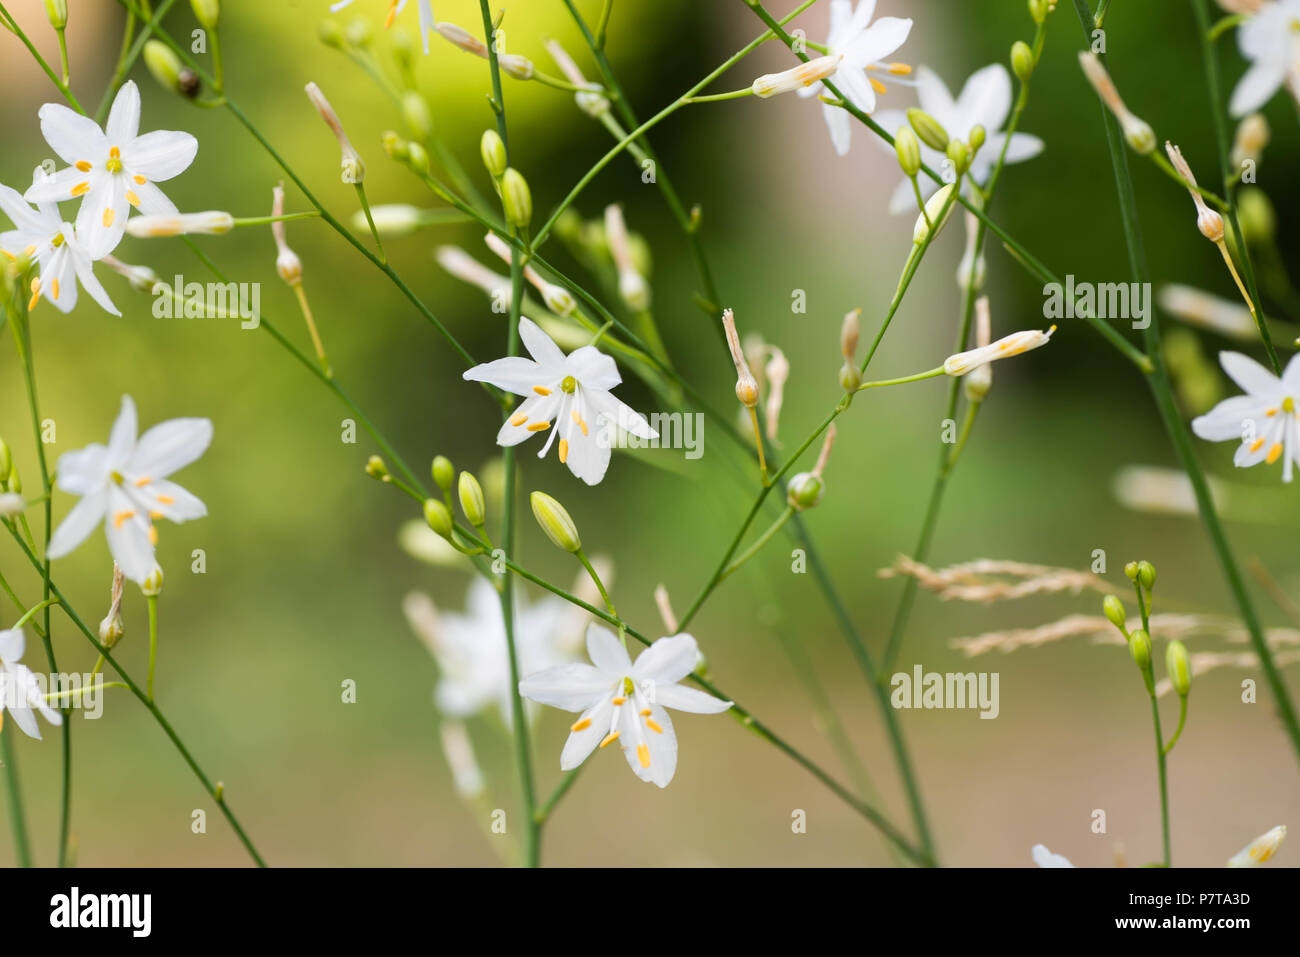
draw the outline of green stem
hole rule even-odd
[[[904,377],[863,383],[858,388],[858,392],[871,388],[884,387],[904,384],[921,381],[939,376],[946,372],[942,365],[934,369]]]
[[[9,806],[11,831],[13,836],[17,865],[26,869],[33,865],[20,785],[16,754],[12,746],[13,733],[10,727],[14,722],[10,721],[0,731],[0,764],[3,764],[7,797]]]
[[[718,577],[719,583],[737,570],[762,549],[770,540],[786,523],[794,514],[794,506],[787,505],[773,524],[760,535],[750,547],[727,566]]]
[[[1187,712],[1187,696],[1179,695],[1180,704],[1179,719],[1176,731],[1164,747],[1164,754],[1169,754],[1173,749],[1181,735],[1186,722]]]
[[[157,607],[158,601],[156,595],[147,596],[149,628],[149,654],[147,678],[147,695],[151,703],[154,698],[153,692],[157,649]]]
[[[1166,754],[1162,740],[1161,725],[1157,698],[1151,694],[1151,700],[1158,770],[1162,827],[1163,867],[1171,867],[1171,849]]]
[[[68,101],[78,112],[84,114],[84,110],[71,91],[68,83],[60,78],[41,55],[3,3],[0,3],[0,21],[12,31],[26,47],[31,55],[40,67]]]
[[[354,185],[372,236],[376,245],[381,263],[387,265],[387,259],[371,210],[364,188],[363,184],[359,182]]]

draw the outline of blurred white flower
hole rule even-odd
[[[665,788],[674,776],[677,758],[677,737],[665,708],[710,715],[728,710],[733,703],[677,684],[694,670],[699,654],[696,640],[688,633],[661,638],[641,653],[634,664],[619,639],[603,626],[591,624],[587,633],[587,648],[592,664],[572,663],[531,674],[520,682],[519,693],[537,702],[571,712],[581,712],[561,753],[561,769],[574,770],[596,749],[618,741],[630,766],[640,779]]]
[[[33,184],[24,197],[31,202],[58,202],[78,198],[83,199],[76,221],[78,239],[85,244],[91,258],[97,260],[111,252],[121,240],[131,207],[149,215],[177,214],[177,208],[154,183],[171,179],[190,167],[198,150],[197,139],[187,132],[160,130],[138,136],[141,113],[140,93],[134,81],[126,81],[114,100],[105,127],[61,104],[45,103],[39,111],[42,133],[53,150],[70,166]]]
[[[1035,844],[1031,850],[1032,859],[1039,868],[1072,868],[1076,867],[1066,857],[1053,853],[1042,844]]]
[[[1267,861],[1276,853],[1286,836],[1287,830],[1286,825],[1280,825],[1256,838],[1228,861],[1226,866],[1233,868],[1246,867],[1255,867]]]
[[[1226,399],[1209,412],[1191,422],[1195,435],[1209,441],[1241,440],[1241,444],[1234,457],[1236,467],[1249,467],[1260,463],[1271,464],[1283,458],[1283,482],[1292,481],[1294,464],[1300,463],[1300,411],[1297,407],[1297,399],[1300,395],[1300,356],[1293,357],[1280,379],[1259,363],[1240,353],[1220,352],[1220,362],[1225,371],[1246,394]]]
[[[419,31],[423,45],[423,51],[427,55],[429,51],[428,40],[428,32],[434,29],[434,17],[431,5],[431,0],[419,0],[418,6],[419,26]],[[391,27],[397,15],[401,13],[405,7],[407,0],[390,0],[388,13],[386,17],[385,28]],[[331,12],[337,13],[351,5],[355,0],[338,0],[329,6]]]
[[[57,488],[82,497],[52,535],[48,553],[50,559],[59,559],[74,550],[103,521],[111,554],[127,578],[141,585],[155,571],[154,547],[157,537],[154,521],[163,518],[179,523],[207,515],[205,503],[167,477],[200,457],[210,444],[214,428],[210,420],[202,418],[174,419],[158,424],[137,439],[137,411],[130,396],[123,396],[120,412],[112,428],[107,446],[96,444],[60,456],[57,468]]]
[[[609,465],[615,429],[623,429],[643,439],[656,439],[658,434],[641,415],[611,395],[611,390],[622,381],[614,360],[588,344],[566,356],[548,334],[526,317],[519,318],[519,337],[533,358],[509,357],[473,367],[462,375],[466,380],[485,382],[526,399],[498,430],[497,443],[503,447],[517,445],[539,432],[551,431],[538,457],[544,457],[559,435],[559,460],[588,485],[599,484]]]
[[[867,75],[869,71],[883,70],[896,76],[911,73],[907,65],[882,63],[883,59],[896,51],[906,41],[913,23],[911,19],[887,17],[871,22],[877,0],[861,0],[855,8],[850,0],[830,0],[830,27],[826,45],[830,56],[841,58],[834,79],[835,88],[851,103],[864,113],[872,113],[876,107],[876,93],[885,91],[881,81]],[[850,152],[853,118],[844,108],[823,103],[822,110],[836,152],[841,156]],[[805,97],[827,93],[824,85],[819,82],[799,90],[799,95]]]
[[[1261,107],[1285,84],[1300,103],[1300,0],[1276,0],[1265,3],[1238,28],[1237,39],[1241,54],[1251,65],[1238,83],[1230,99],[1229,110],[1234,117],[1241,117]]]
[[[41,739],[40,730],[32,709],[36,708],[52,725],[61,725],[63,715],[50,707],[33,672],[20,662],[25,650],[25,635],[21,629],[0,631],[0,720],[6,710],[23,732],[31,738]]]
[[[93,259],[74,227],[62,219],[56,202],[39,202],[35,210],[14,190],[0,183],[0,207],[13,223],[16,229],[0,233],[0,252],[11,261],[24,255],[38,263],[39,275],[33,282],[29,312],[43,296],[64,314],[71,311],[78,299],[78,281],[102,308],[114,315],[121,315],[93,272]],[[47,177],[38,167],[34,175],[34,183],[38,183]]]
[[[986,185],[993,168],[1006,144],[1008,164],[1021,162],[1037,156],[1045,146],[1037,136],[1023,133],[1013,133],[1008,146],[1006,133],[1002,131],[1012,108],[1012,83],[1007,69],[1000,64],[992,64],[977,71],[968,79],[955,101],[941,78],[926,66],[917,70],[918,97],[921,109],[938,121],[952,139],[967,142],[974,127],[983,126],[986,136],[985,141],[973,158],[967,177],[982,186]],[[890,213],[902,213],[915,208],[916,201],[910,179],[903,179],[895,189],[890,202]],[[909,122],[904,110],[888,110],[875,116],[879,125],[892,135]],[[942,153],[921,143],[923,162],[935,171],[942,170],[946,158]],[[924,198],[933,193],[939,185],[923,176],[918,180]]]

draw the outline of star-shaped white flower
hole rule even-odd
[[[429,32],[434,29],[435,22],[431,4],[431,0],[418,0],[419,29],[425,55],[429,53],[428,36]],[[385,24],[386,28],[391,26],[396,16],[401,13],[406,4],[407,0],[390,0],[389,9]],[[330,12],[339,12],[352,4],[355,0],[338,0],[329,6]]]
[[[955,101],[941,78],[926,66],[917,70],[917,87],[920,108],[938,121],[951,138],[967,142],[974,126],[983,126],[986,136],[985,141],[972,160],[967,177],[982,186],[986,184],[1007,139],[1002,129],[1008,118],[1012,107],[1012,85],[1009,73],[1002,64],[992,64],[977,71],[969,77]],[[1036,157],[1044,147],[1043,141],[1030,134],[1014,133],[1007,148],[1006,163],[1017,163]],[[890,213],[901,213],[916,208],[911,182],[904,178],[891,197]],[[908,123],[905,111],[891,110],[877,114],[876,120],[891,136]],[[934,171],[942,170],[946,156],[921,143],[922,160]],[[938,190],[938,185],[923,175],[919,180],[924,198]]]
[[[100,259],[112,251],[121,240],[131,207],[150,215],[176,214],[179,210],[154,183],[172,179],[190,166],[197,152],[198,142],[190,133],[162,130],[138,135],[141,111],[140,93],[134,81],[126,81],[115,98],[104,130],[95,121],[59,104],[45,103],[39,111],[42,133],[53,150],[70,166],[33,185],[24,196],[30,202],[58,202],[79,198],[83,201],[76,220],[77,232],[93,259]]]
[[[714,714],[726,711],[733,703],[677,684],[694,670],[699,655],[696,640],[688,633],[661,638],[640,654],[634,664],[619,639],[606,628],[593,624],[587,630],[587,648],[592,664],[571,663],[528,676],[519,685],[520,694],[535,701],[567,711],[581,712],[561,753],[561,769],[576,769],[595,749],[618,741],[630,766],[640,779],[666,788],[675,773],[678,741],[665,707],[689,713]]]
[[[544,457],[559,435],[559,458],[573,474],[589,485],[598,484],[605,476],[618,428],[644,439],[657,439],[658,434],[641,415],[613,396],[610,391],[622,381],[614,360],[588,344],[566,356],[547,333],[526,317],[519,318],[519,335],[532,358],[508,357],[474,367],[463,374],[464,379],[488,383],[526,399],[500,428],[496,442],[503,447],[519,444],[538,432],[551,432],[538,457]]]
[[[868,71],[882,70],[894,74],[910,72],[904,65],[880,62],[904,44],[914,21],[910,19],[887,17],[871,22],[877,0],[861,0],[855,9],[851,0],[830,0],[830,28],[827,43],[828,55],[843,57],[832,81],[838,91],[857,108],[868,114],[875,110],[877,89],[883,92],[883,83],[868,75]],[[839,155],[847,154],[850,148],[853,117],[841,107],[823,103],[822,110],[834,147]],[[799,89],[799,96],[808,97],[827,92],[822,83]]]
[[[15,230],[0,233],[0,253],[12,261],[24,255],[38,263],[39,274],[33,285],[29,312],[43,296],[64,314],[69,313],[75,306],[78,296],[78,281],[102,308],[114,315],[121,315],[93,273],[92,258],[73,226],[63,221],[56,202],[41,202],[34,211],[16,190],[0,184],[0,208],[14,224]],[[37,184],[47,177],[38,167],[34,179]]]
[[[1238,28],[1237,37],[1240,53],[1252,64],[1233,91],[1229,106],[1232,115],[1240,117],[1259,109],[1285,84],[1300,103],[1300,0],[1278,0],[1264,3],[1259,10]]]
[[[1053,853],[1043,844],[1035,844],[1031,850],[1031,855],[1034,862],[1039,868],[1072,868],[1076,867],[1065,856]]]
[[[1259,363],[1240,353],[1221,352],[1219,361],[1225,371],[1246,393],[1223,400],[1209,412],[1193,420],[1192,428],[1196,435],[1209,441],[1239,440],[1241,444],[1233,458],[1237,467],[1249,467],[1262,462],[1270,465],[1283,458],[1283,482],[1291,482],[1293,475],[1293,466],[1300,463],[1300,356],[1293,357],[1280,379]]]
[[[33,709],[38,710],[52,725],[61,725],[63,716],[56,710],[50,707],[33,672],[20,662],[25,650],[25,636],[22,628],[0,631],[0,720],[6,710],[23,732],[30,737],[38,739],[42,737]]]
[[[499,592],[485,579],[476,576],[469,589],[465,614],[437,611],[429,597],[417,591],[407,595],[402,605],[409,624],[435,658],[441,676],[433,694],[436,708],[450,718],[467,719],[495,707],[506,729],[512,727],[513,699],[509,653]],[[576,660],[582,632],[566,601],[551,596],[532,603],[517,598],[514,617],[516,649],[522,675]],[[525,709],[530,719],[536,716],[536,707]]]
[[[129,579],[142,584],[155,569],[154,551],[157,535],[153,521],[164,518],[178,523],[207,515],[205,503],[167,477],[200,457],[211,442],[213,431],[211,420],[199,418],[172,419],[156,425],[137,439],[137,414],[132,398],[124,395],[120,412],[113,426],[107,446],[96,444],[61,456],[57,468],[57,487],[82,498],[53,533],[49,548],[50,559],[62,558],[81,544],[102,521],[113,558]]]

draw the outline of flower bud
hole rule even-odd
[[[12,471],[12,454],[6,442],[0,437],[0,485],[3,485],[9,478]]]
[[[856,308],[846,314],[842,324],[840,342],[842,355],[847,362],[853,362],[859,342],[861,308]]]
[[[795,475],[789,482],[787,494],[787,501],[790,506],[797,511],[803,511],[818,504],[824,491],[824,480],[819,476],[811,472],[803,472]]]
[[[407,204],[381,204],[370,207],[376,230],[382,238],[398,238],[408,236],[429,222],[424,209]],[[358,210],[351,219],[353,227],[359,231],[366,231],[370,228],[364,210]]]
[[[61,31],[66,28],[68,17],[68,9],[67,0],[43,0],[49,22],[56,31]]]
[[[934,149],[944,153],[948,149],[949,135],[940,123],[934,118],[923,110],[914,107],[907,110],[907,115],[909,122],[922,142]]]
[[[431,470],[433,480],[437,486],[445,492],[449,492],[455,478],[455,470],[451,461],[443,455],[438,455],[433,459]]]
[[[735,393],[739,401],[747,408],[753,409],[758,403],[759,393],[757,381],[750,369],[736,329],[733,309],[725,309],[722,318],[727,341],[737,373]]]
[[[406,165],[415,173],[423,175],[428,173],[430,169],[430,160],[426,149],[420,142],[410,141],[407,145]]]
[[[363,49],[367,48],[372,44],[373,34],[369,22],[361,17],[357,17],[350,21],[346,29],[346,41],[352,46]]]
[[[7,485],[9,491],[17,494],[21,494],[23,490],[23,484],[19,473],[16,467],[12,467],[8,478]]]
[[[916,176],[920,169],[922,160],[919,143],[915,134],[909,126],[903,126],[896,132],[894,144],[900,166],[907,177],[912,178]]]
[[[943,365],[945,373],[951,376],[963,376],[982,365],[997,360],[1022,354],[1047,344],[1057,327],[1053,326],[1047,331],[1029,330],[1014,333],[986,346],[980,347],[950,356],[946,359]]]
[[[286,227],[282,219],[271,223],[273,238],[277,246],[276,270],[281,279],[292,287],[301,283],[303,271],[301,259],[287,244]],[[283,215],[284,207],[284,191],[282,183],[273,188],[273,196],[272,217],[279,217]]]
[[[386,465],[381,457],[377,455],[371,455],[366,463],[365,470],[366,474],[377,480],[384,481],[390,481],[391,477]]]
[[[7,519],[13,518],[23,513],[26,507],[25,499],[20,495],[10,492],[0,492],[0,518]]]
[[[1132,581],[1136,581],[1138,573],[1138,562],[1128,562],[1124,567],[1124,571],[1127,577]]]
[[[1156,572],[1153,565],[1149,562],[1144,560],[1138,563],[1137,575],[1137,579],[1144,588],[1148,591],[1152,591],[1156,578]]]
[[[171,237],[179,235],[200,234],[222,235],[234,228],[234,218],[229,212],[213,211],[183,214],[144,215],[131,217],[127,222],[126,231],[129,235],[139,238]]]
[[[528,185],[523,175],[513,168],[507,168],[501,176],[501,194],[504,214],[508,224],[519,229],[526,228],[531,221],[533,211],[531,193]]]
[[[363,183],[365,175],[365,165],[360,155],[352,145],[335,111],[319,87],[315,82],[309,82],[304,89],[308,97],[335,136],[341,150],[340,169],[340,178],[343,183],[351,185],[359,185]]]
[[[968,146],[960,141],[954,139],[949,142],[946,152],[947,157],[951,161],[956,172],[960,175],[965,174],[970,168],[970,150]]]
[[[484,494],[480,484],[474,475],[466,471],[461,471],[458,482],[458,494],[462,510],[471,524],[477,528],[483,526],[486,519]]]
[[[976,154],[982,147],[986,141],[987,137],[985,126],[977,124],[972,128],[968,137],[968,145],[972,155]]]
[[[480,143],[480,150],[483,163],[485,167],[494,180],[501,178],[507,169],[507,151],[504,143],[497,131],[489,128],[483,133]]]
[[[162,87],[177,93],[183,92],[180,79],[183,66],[179,58],[171,48],[159,40],[148,40],[143,49],[142,56],[149,72]]]
[[[581,548],[581,542],[576,526],[566,509],[554,498],[540,491],[534,491],[529,498],[535,518],[547,536],[556,546],[570,553],[577,553]]]
[[[1277,219],[1275,211],[1267,195],[1256,186],[1241,190],[1238,197],[1238,216],[1246,241],[1252,245],[1265,245],[1275,241],[1277,226]]]
[[[415,139],[422,141],[427,139],[433,132],[433,118],[428,102],[422,94],[414,90],[408,90],[402,96],[401,106],[403,118]]]
[[[162,593],[164,581],[164,575],[160,566],[155,563],[153,569],[140,585],[141,591],[144,596],[152,598],[156,597]]]
[[[932,227],[936,237],[948,220],[956,203],[949,204],[948,200],[955,188],[955,184],[949,184],[942,187],[926,202],[923,214],[918,216],[914,229],[913,243],[918,246],[926,242]],[[942,211],[942,219],[939,218]]]
[[[1156,147],[1156,137],[1154,131],[1150,125],[1136,116],[1129,115],[1122,120],[1121,125],[1126,142],[1136,152],[1141,155],[1150,155]]]
[[[1046,18],[1051,9],[1051,0],[1028,0],[1028,7],[1030,15],[1036,24],[1043,24]]]
[[[444,538],[450,539],[453,527],[453,520],[450,512],[445,504],[437,499],[430,498],[423,501],[423,511],[426,522],[433,531]]]
[[[1255,867],[1269,860],[1276,852],[1287,835],[1287,826],[1280,825],[1255,839],[1227,862],[1227,867],[1235,868],[1248,867]]]
[[[852,394],[856,393],[861,385],[861,374],[856,364],[852,361],[846,360],[839,373],[839,383],[845,392]]]
[[[99,625],[98,632],[101,643],[110,649],[120,640],[124,633],[124,624],[121,614],[121,609],[125,580],[124,574],[119,566],[114,561],[113,576],[110,597],[110,609]]]
[[[1187,650],[1182,641],[1175,639],[1168,643],[1166,659],[1167,674],[1175,690],[1180,697],[1186,697],[1189,691],[1191,682],[1191,668]]]
[[[793,68],[777,73],[763,75],[755,79],[751,87],[754,95],[764,99],[810,86],[835,74],[843,57],[839,55],[828,55],[812,59]]]
[[[1129,637],[1129,648],[1133,659],[1142,673],[1149,692],[1154,690],[1151,676],[1151,656],[1152,644],[1148,633],[1143,629],[1139,628],[1134,630]]]
[[[220,0],[191,0],[191,5],[196,18],[202,26],[208,30],[217,30],[220,14]]]
[[[1117,628],[1126,633],[1127,614],[1122,602],[1116,595],[1106,595],[1103,601],[1103,611],[1106,618]]]
[[[321,42],[328,47],[341,50],[345,40],[343,31],[334,20],[326,20],[321,22],[318,31],[318,35]]]
[[[1011,46],[1010,60],[1013,72],[1022,84],[1027,83],[1034,69],[1034,58],[1033,53],[1029,45],[1023,41],[1018,40]]]
[[[415,53],[413,39],[409,31],[400,26],[390,29],[390,45],[395,60],[403,71],[410,71],[413,65]]]
[[[1245,162],[1258,162],[1263,151],[1267,146],[1271,138],[1271,130],[1264,114],[1254,113],[1243,118],[1237,128],[1230,160],[1231,166],[1240,171]]]

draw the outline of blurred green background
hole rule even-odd
[[[87,300],[66,318],[43,304],[32,318],[44,414],[58,423],[51,457],[105,438],[123,392],[136,397],[143,427],[172,416],[208,415],[217,429],[211,451],[177,478],[208,503],[208,519],[162,530],[159,559],[169,572],[162,607],[157,699],[273,865],[492,865],[514,837],[488,837],[451,788],[430,697],[437,670],[402,618],[401,596],[426,589],[442,609],[462,608],[468,575],[415,562],[395,542],[412,503],[363,475],[370,440],[339,441],[346,410],[266,335],[218,320],[154,319],[148,298],[101,265],[97,270],[125,317],[112,319]],[[1098,611],[1096,596],[1041,598],[1003,606],[963,606],[920,594],[900,666],[1001,672],[1001,717],[989,722],[966,710],[902,714],[944,863],[1024,865],[1037,841],[1083,865],[1109,865],[1119,843],[1133,864],[1158,857],[1159,821],[1147,702],[1126,653],[1075,641],[967,663],[949,638]],[[692,106],[651,137],[686,204],[702,203],[705,242],[725,305],[787,353],[792,367],[780,436],[795,445],[836,401],[840,318],[859,305],[868,338],[886,309],[909,246],[913,218],[884,213],[898,166],[859,128],[849,157],[835,157],[815,104],[788,97]],[[1232,613],[1232,603],[1196,520],[1131,513],[1114,501],[1110,479],[1124,464],[1175,464],[1142,380],[1084,324],[1066,320],[1048,348],[996,368],[994,389],[951,486],[931,557],[939,565],[987,556],[1083,568],[1104,548],[1118,590],[1124,561],[1145,556],[1158,566],[1157,609]],[[615,755],[597,754],[546,830],[544,860],[550,864],[737,865],[888,864],[882,839],[795,764],[727,718],[684,717],[678,775],[666,792],[638,782]],[[497,410],[461,378],[457,357],[385,279],[322,222],[288,226],[338,379],[421,473],[436,452],[474,469],[493,458]],[[776,635],[781,628],[811,657],[893,817],[906,827],[905,810],[875,706],[810,576],[790,574],[789,542],[782,538],[721,589],[693,625],[719,686],[845,779]],[[651,591],[664,582],[681,612],[710,572],[751,502],[755,482],[736,483],[731,447],[710,423],[703,457],[682,474],[617,455],[605,483],[590,491],[532,443],[521,448],[521,489],[544,488],[569,505],[590,550],[613,557],[617,607],[644,632],[660,633]],[[326,0],[224,1],[228,91],[334,213],[350,217],[356,195],[337,181],[338,150],[301,90],[320,82],[367,161],[370,201],[438,205],[378,144],[401,117],[358,68],[316,39]],[[944,381],[863,395],[842,419],[823,504],[806,515],[856,624],[874,649],[883,646],[901,586],[874,573],[913,547],[932,474]],[[1006,173],[993,216],[1057,272],[1100,283],[1129,278],[1099,110],[1074,61],[1082,36],[1068,1],[1056,11],[1022,127],[1047,141],[1043,155]],[[240,865],[248,858],[157,726],[130,696],[114,691],[101,721],[74,720],[74,830],[81,864]],[[1176,864],[1219,865],[1258,833],[1300,820],[1300,775],[1258,673],[1223,669],[1195,682],[1189,726],[1169,765]],[[1113,73],[1131,107],[1181,145],[1197,173],[1212,183],[1218,166],[1195,27],[1187,4],[1113,3],[1108,28]],[[760,31],[740,0],[617,0],[608,49],[639,115],[650,116]],[[616,200],[651,245],[656,316],[678,368],[720,408],[733,409],[731,363],[691,297],[697,282],[682,235],[633,162],[620,158],[595,180],[576,205],[589,218]],[[161,89],[139,67],[145,129],[189,129],[201,141],[197,161],[166,190],[182,209],[264,215],[281,172],[224,110],[201,111]],[[561,91],[505,81],[514,164],[529,176],[540,222],[610,141]],[[879,13],[916,19],[899,59],[933,66],[953,88],[1033,32],[1023,3],[881,0]],[[872,367],[878,377],[931,368],[948,352],[958,317],[962,231],[956,219],[934,248]],[[387,244],[395,268],[480,360],[501,354],[505,321],[433,262],[432,247],[455,242],[492,266],[476,228],[439,226]],[[1146,164],[1133,163],[1154,276],[1233,295],[1216,250],[1197,235],[1188,196]],[[435,37],[415,68],[442,137],[483,188],[477,138],[490,121],[487,66]],[[1256,557],[1300,597],[1295,545],[1300,509],[1274,468],[1233,475],[1230,446],[1197,445],[1208,470],[1259,491],[1259,520],[1228,526],[1240,557]],[[22,190],[47,151],[36,110],[58,94],[7,34],[0,59],[0,180]],[[260,227],[197,241],[234,279],[262,282],[263,313],[309,350],[292,293],[276,278],[271,232]],[[116,2],[76,2],[68,31],[75,92],[93,106],[112,72],[124,18]],[[58,814],[58,732],[16,742],[37,862],[52,863]],[[506,2],[509,47],[554,73],[542,40],[558,37],[592,77],[596,71],[561,2]],[[1040,288],[992,241],[986,253],[995,335],[1043,325]],[[1280,94],[1266,110],[1275,131],[1258,179],[1286,223],[1300,204],[1295,106]],[[57,581],[89,622],[104,615],[109,581],[107,551],[99,534],[57,567]],[[7,335],[0,349],[0,425],[30,488],[37,473],[18,365]],[[209,278],[180,241],[126,239],[115,254],[167,277]],[[519,815],[507,740],[486,720],[470,727],[498,806]],[[523,513],[519,551],[526,566],[567,585],[575,571]],[[548,710],[534,735],[539,789],[554,787],[567,719]],[[146,669],[145,604],[129,590],[120,660],[138,676]],[[794,61],[773,43],[710,88],[733,90]],[[63,669],[90,670],[94,653],[57,614],[55,640]],[[377,57],[391,63],[381,0],[359,0],[337,20],[368,19]],[[7,4],[48,58],[58,53],[38,0]],[[4,573],[30,602],[40,584],[13,547],[0,546]],[[481,32],[477,2],[436,0],[437,16]],[[654,408],[645,386],[628,374],[618,394],[639,410]],[[812,39],[825,38],[827,2],[798,21]],[[1230,84],[1244,69],[1231,35],[1219,43]],[[182,2],[166,23],[182,39],[196,25]],[[881,107],[914,105],[912,91],[892,86]],[[1241,678],[1260,681],[1259,704],[1240,703]],[[1283,614],[1255,588],[1266,621],[1283,625]],[[193,548],[206,550],[207,574],[187,573]],[[191,833],[193,809],[208,809],[207,834]],[[793,809],[808,811],[807,834],[790,833]],[[1108,812],[1108,834],[1090,832],[1095,808]],[[791,314],[794,289],[807,290],[807,314]],[[8,827],[0,829],[0,861],[13,859]],[[340,703],[343,680],[356,681],[357,703]],[[1284,257],[1295,264],[1296,239],[1283,228]],[[581,270],[553,243],[550,254],[573,274]],[[415,4],[398,21],[414,34]],[[305,208],[290,186],[287,209]],[[56,518],[73,502],[58,492]]]

